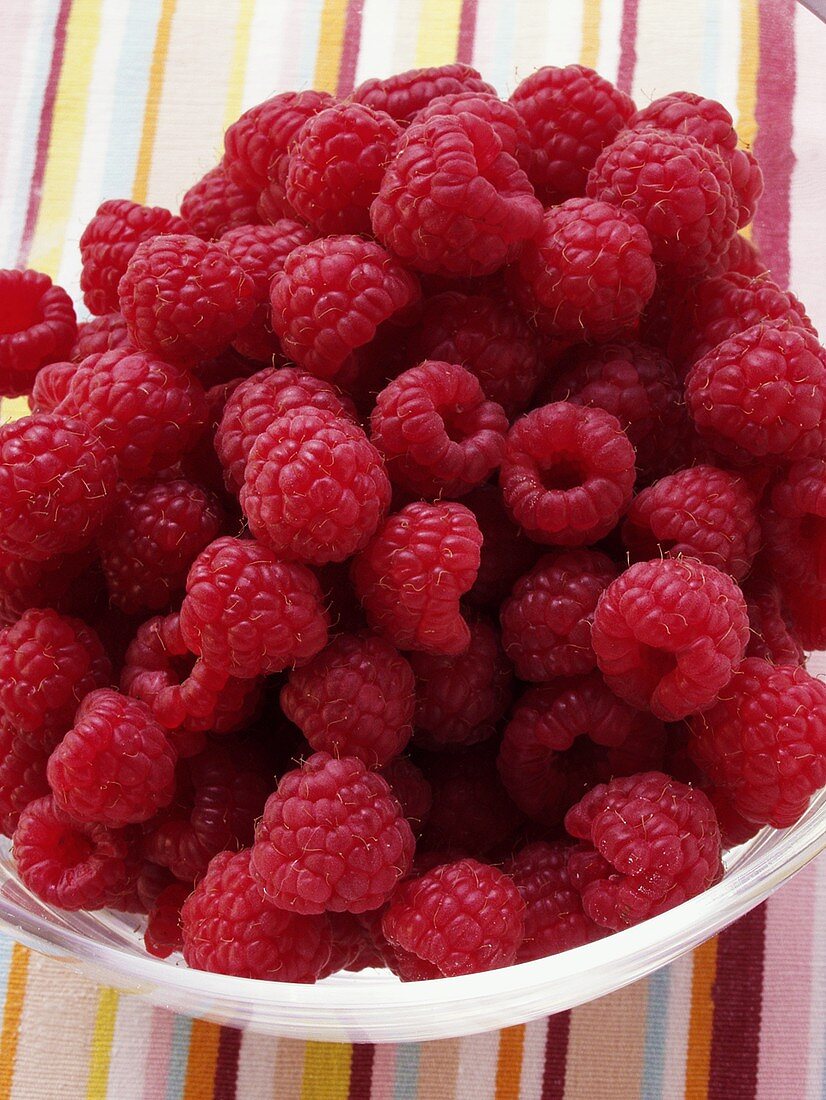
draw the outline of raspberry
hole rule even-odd
[[[188,233],[190,228],[186,221],[162,207],[149,207],[124,199],[103,201],[84,230],[79,242],[82,266],[80,283],[85,305],[92,314],[103,315],[118,311],[118,284],[139,244],[160,235]]]
[[[826,597],[818,593],[814,594],[805,590],[790,590],[783,594],[787,611],[795,636],[805,650],[826,650]]]
[[[813,458],[793,463],[773,484],[761,518],[765,538],[767,559],[783,590],[791,594],[796,588],[818,596],[826,595],[826,459]]]
[[[470,625],[470,645],[461,655],[449,657],[420,653],[411,655],[411,664],[416,677],[415,743],[430,749],[447,749],[476,743],[492,736],[498,723],[511,701],[513,676],[512,671],[502,651],[497,631],[485,621],[479,620]]]
[[[394,485],[414,494],[433,498],[457,497],[484,483],[500,464],[504,451],[508,420],[501,406],[487,400],[476,376],[461,366],[445,362],[429,360],[402,373],[379,394],[371,418],[371,437],[387,463]]]
[[[369,207],[377,192],[397,139],[402,132],[399,124],[387,114],[356,102],[336,103],[314,115],[303,125],[291,150],[285,182],[286,197],[293,209],[312,226],[325,235],[340,233],[355,234],[371,232]]]
[[[523,416],[510,430],[500,473],[500,484],[506,507],[513,518],[534,541],[567,546],[577,546],[600,539],[613,528],[630,500],[635,479],[634,450],[616,418],[601,409],[583,408],[563,401],[541,407]]]
[[[220,534],[225,521],[223,511],[216,498],[186,479],[138,482],[119,502],[99,543],[102,566],[111,603],[128,614],[167,608],[174,597],[184,589],[188,570],[197,555]]]
[[[539,231],[524,247],[509,284],[518,304],[543,333],[559,337],[601,340],[614,338],[635,327],[645,305],[653,293],[656,279],[651,243],[645,230],[631,213],[608,203],[575,197],[545,212]]]
[[[826,352],[809,332],[796,326],[779,330],[762,322],[726,340],[693,365],[686,380],[686,401],[698,431],[711,448],[738,464],[753,463],[755,459],[791,461],[821,452],[826,435]]]
[[[733,237],[729,246],[721,261],[724,270],[729,273],[737,273],[751,278],[767,275],[767,269],[757,248],[752,241],[738,233]]]
[[[453,655],[463,652],[470,643],[470,630],[461,613],[458,601],[472,586],[479,567],[482,537],[471,511],[459,504],[414,502],[389,517],[365,549],[354,560],[351,573],[353,584],[372,628],[400,649],[412,649],[437,655]]]
[[[0,550],[33,561],[42,561],[55,555],[79,550],[90,542],[114,503],[117,466],[111,452],[83,422],[57,413],[36,413],[0,427]]]
[[[568,809],[594,784],[662,763],[665,742],[662,724],[635,711],[632,707],[613,695],[597,672],[530,688],[519,700],[506,727],[497,762],[500,776],[513,801],[533,820],[549,828],[559,825]]]
[[[382,931],[393,946],[422,960],[436,971],[433,976],[451,976],[491,970],[514,963],[523,939],[525,904],[512,881],[495,867],[470,859],[464,859],[435,869],[402,885],[397,892],[382,919]]]
[[[475,583],[467,595],[468,602],[492,609],[498,614],[500,604],[509,594],[517,579],[532,568],[541,553],[540,548],[508,517],[498,488],[492,484],[479,487],[463,498],[463,503],[473,512],[483,537],[480,566]]]
[[[757,834],[760,830],[760,825],[746,820],[734,809],[727,794],[718,788],[708,787],[704,791],[714,809],[720,831],[723,852],[745,843]]]
[[[466,64],[453,63],[437,67],[414,69],[384,78],[372,78],[365,81],[356,88],[352,97],[354,101],[384,112],[402,124],[410,122],[413,116],[442,96],[468,92],[496,94],[491,85],[484,81],[478,71]]]
[[[682,391],[672,366],[660,351],[640,343],[630,342],[572,349],[554,369],[550,382],[542,391],[538,402],[568,401],[578,405],[602,408],[617,418],[636,451],[636,464],[640,477],[648,480],[668,471],[668,465],[687,430]]]
[[[650,235],[654,261],[687,275],[701,273],[716,263],[724,253],[737,228],[737,201],[727,168],[716,154],[688,135],[655,130],[629,131],[622,133],[599,157],[589,175],[586,192],[589,197],[611,203],[636,215]]]
[[[622,528],[622,536],[633,562],[661,556],[696,558],[740,580],[748,573],[762,539],[757,517],[757,502],[744,480],[736,475],[709,465],[699,465],[667,476],[641,491],[632,502]]]
[[[205,665],[243,679],[269,674],[310,659],[326,646],[329,622],[323,607],[321,589],[314,575],[301,564],[281,562],[270,549],[255,541],[223,537],[209,545],[192,564],[187,581],[187,592],[180,611],[180,629],[183,640],[192,653],[203,658]]]
[[[29,393],[39,369],[47,363],[68,359],[77,333],[75,312],[70,297],[61,287],[54,285],[48,275],[31,270],[0,270],[0,376],[0,396],[13,397]]]
[[[50,750],[71,726],[78,706],[90,691],[111,683],[111,664],[95,632],[79,619],[71,618],[47,608],[28,610],[15,624],[0,631],[0,724],[7,723],[21,738],[38,747]]]
[[[405,756],[396,756],[380,769],[379,774],[384,778],[401,807],[404,815],[416,835],[421,832],[428,819],[432,805],[432,790],[430,784],[419,767]]]
[[[380,767],[402,752],[410,739],[415,702],[415,680],[410,664],[389,644],[377,636],[365,633],[360,635],[342,634],[308,664],[291,672],[287,682],[281,690],[280,699],[283,713],[301,729],[313,750],[340,756],[356,756],[369,767]]]
[[[531,159],[530,134],[526,123],[514,106],[499,99],[495,93],[469,90],[436,97],[415,114],[415,121],[419,123],[440,115],[461,115],[467,113],[490,124],[500,140],[503,150],[514,157],[521,168],[528,173]]]
[[[203,241],[195,236],[180,234],[157,237],[138,246],[119,284],[120,309],[126,320],[130,339],[136,346],[167,361],[187,366],[222,352],[250,321],[255,309],[255,283],[220,244]]]
[[[606,555],[590,550],[573,550],[542,557],[532,570],[518,580],[510,596],[502,605],[500,614],[503,646],[520,679],[537,682],[589,672],[597,666],[591,642],[591,630],[595,608],[600,595],[618,574],[618,569]]]
[[[331,958],[325,971],[325,976],[343,970],[358,972],[367,968],[384,968],[384,961],[380,952],[374,945],[370,934],[357,917],[348,913],[335,913],[328,916],[333,932],[333,942]]]
[[[284,352],[312,374],[328,380],[337,374],[353,351],[372,340],[379,325],[416,300],[419,294],[417,281],[376,243],[356,237],[339,236],[311,242],[295,249],[286,259],[282,270],[273,277],[271,287],[272,325],[281,340]]]
[[[428,359],[460,364],[477,376],[487,399],[501,405],[510,418],[526,410],[539,383],[543,367],[539,340],[531,326],[506,302],[486,295],[445,292],[425,301],[421,318],[412,335],[410,355],[417,362]]]
[[[75,362],[80,362],[89,355],[102,353],[127,344],[129,339],[125,320],[118,311],[91,318],[88,322],[83,322],[77,325],[77,335],[71,351],[71,359]]]
[[[47,776],[57,806],[79,822],[93,822],[115,827],[148,820],[157,810],[170,802],[174,794],[174,773],[176,754],[165,733],[145,704],[110,689],[99,689],[86,696],[76,714],[74,724],[50,757]]]
[[[659,914],[704,891],[722,876],[720,834],[713,808],[703,792],[690,788],[657,771],[613,780],[592,790],[566,815],[565,827],[572,836],[588,841],[588,847],[571,854],[569,861],[570,880],[581,890],[585,914],[602,927],[619,930]]]
[[[722,343],[757,324],[774,324],[778,327],[793,326],[806,329],[816,336],[816,332],[802,305],[791,292],[782,290],[766,273],[754,278],[731,272],[697,283],[676,308],[668,352],[675,363],[681,364],[686,370]]]
[[[72,820],[56,806],[51,795],[34,800],[22,811],[13,839],[13,852],[18,872],[24,884],[38,897],[47,903],[68,911],[100,909],[111,905],[128,887],[131,867],[129,835],[123,830],[112,829],[100,824],[82,824]]]
[[[166,958],[174,952],[182,949],[183,939],[180,916],[182,906],[192,891],[190,885],[185,883],[174,883],[163,889],[149,912],[144,937],[144,944],[147,952],[155,958]]]
[[[775,664],[796,667],[805,664],[805,656],[801,644],[792,628],[789,614],[785,606],[780,590],[776,585],[749,580],[744,587],[750,626],[750,638],[746,653],[748,658],[761,658]]]
[[[181,915],[184,959],[195,969],[250,978],[285,982],[314,983],[327,967],[332,948],[332,933],[329,921],[323,918],[297,916],[274,907],[259,888],[250,872],[250,850],[235,853],[222,852],[213,859],[206,874],[183,905]]]
[[[272,903],[293,913],[316,914],[329,910],[358,913],[377,908],[386,901],[409,868],[414,850],[414,837],[386,781],[353,756],[335,759],[322,751],[311,756],[301,767],[285,774],[267,803],[257,828],[251,863],[252,873]]]
[[[41,561],[32,561],[19,558],[0,549],[0,626],[12,625],[31,607],[50,607],[63,613],[78,611],[88,612],[88,581],[93,574],[89,569],[91,556],[87,549],[71,555],[60,555]]]
[[[4,722],[0,722],[0,834],[10,838],[16,829],[21,812],[33,801],[49,794],[49,789],[46,772],[49,751],[31,745]]]
[[[390,504],[391,488],[381,456],[358,425],[324,409],[293,409],[272,422],[252,445],[239,498],[252,533],[284,559],[320,565],[330,561],[342,561],[365,547],[380,524]]]
[[[727,794],[734,809],[748,821],[783,828],[791,826],[803,815],[812,795],[826,784],[826,685],[809,675],[803,668],[774,664],[758,658],[748,658],[743,662],[714,708],[692,720],[689,748],[692,757],[714,784]]]
[[[238,185],[228,174],[222,164],[209,171],[186,191],[181,203],[181,214],[190,228],[171,230],[171,232],[191,232],[206,241],[215,240],[230,230],[240,227],[251,227],[259,221],[256,209],[257,192]]]
[[[516,962],[524,962],[544,957],[594,941],[604,935],[604,931],[587,916],[583,908],[581,896],[571,883],[567,865],[572,846],[563,842],[548,842],[537,841],[525,846],[503,866],[503,871],[514,883],[525,904],[525,935],[516,957]]]
[[[591,69],[578,65],[570,65],[563,68],[548,66],[539,69],[519,84],[510,100],[527,124],[532,150],[529,177],[544,205],[550,205],[584,193],[586,178],[603,147],[612,142],[634,112],[635,106],[632,100]]]
[[[130,481],[170,466],[196,443],[206,424],[207,412],[203,388],[187,371],[126,346],[85,359],[75,370],[57,411],[83,421],[111,450],[117,458],[121,477]]]
[[[647,561],[632,566],[608,586],[597,605],[591,638],[599,666],[610,688],[634,706],[649,710],[664,720],[673,721],[712,706],[736,669],[748,642],[748,618],[743,595],[731,578],[714,567],[690,558]]]
[[[36,375],[29,397],[29,407],[34,412],[54,412],[58,407],[65,396],[77,367],[77,363],[69,361],[62,361],[49,364],[41,368]]]
[[[489,274],[515,259],[522,243],[533,235],[539,227],[542,209],[524,172],[511,154],[506,152],[496,130],[484,120],[466,113],[457,116],[441,115],[410,125],[387,169],[371,209],[372,230],[385,246],[419,271],[450,276],[479,276]]]

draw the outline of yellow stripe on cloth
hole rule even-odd
[[[157,29],[151,65],[141,138],[132,192],[133,201],[142,203],[146,201],[150,171],[158,123],[159,111],[172,26],[177,0],[164,0]]]
[[[252,24],[255,10],[255,0],[238,0],[238,16],[236,24],[230,71],[229,87],[226,102],[224,120],[224,129],[228,128],[240,115],[242,110]]]
[[[344,39],[347,9],[347,0],[324,0],[321,19],[315,71],[314,87],[319,90],[335,93],[337,88],[341,64],[341,55]]]
[[[436,66],[455,62],[461,14],[461,0],[423,0],[420,13],[415,65],[419,67]]]
[[[301,1100],[347,1100],[349,1089],[352,1049],[351,1045],[308,1041],[306,1045]]]
[[[582,44],[580,56],[580,64],[596,70],[600,49],[600,30],[602,5],[601,0],[584,0],[582,23]]]
[[[8,979],[3,1016],[2,1033],[0,1037],[0,1100],[9,1100],[11,1095],[23,1007],[26,994],[29,963],[29,950],[17,943],[13,946]]]
[[[89,1076],[87,1091],[87,1100],[107,1100],[108,1084],[113,1040],[119,1002],[119,995],[114,989],[102,988],[100,996],[92,1041]]]
[[[738,74],[737,116],[736,123],[740,144],[750,149],[754,144],[757,134],[756,108],[757,100],[757,83],[759,64],[759,23],[760,17],[758,0],[741,0],[740,23],[741,44]],[[751,239],[752,228],[750,224],[741,230],[742,236]]]

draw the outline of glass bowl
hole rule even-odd
[[[81,969],[87,976],[178,1012],[285,1037],[346,1042],[388,1042],[434,1040],[513,1025],[579,1005],[643,977],[689,951],[755,906],[826,847],[826,792],[822,792],[795,826],[785,831],[766,830],[727,856],[724,880],[704,894],[634,928],[556,956],[487,973],[404,985],[385,971],[335,976],[313,987],[241,979],[189,970],[177,959],[160,961],[145,955],[137,920],[117,913],[63,913],[44,904],[19,883],[7,847],[0,852],[0,923],[19,941]],[[699,5],[668,0],[628,5],[622,3],[551,5],[545,0],[480,0],[477,9],[477,43],[472,62],[505,93],[539,64],[583,60],[613,80],[631,55],[621,28],[623,7],[637,11],[633,93],[639,104],[681,87],[723,100],[747,138],[758,120],[769,138],[778,120],[770,111],[761,116],[754,89],[759,80],[758,51],[772,51],[772,20],[789,20],[788,6],[780,0],[742,5],[743,12],[760,11],[761,28],[740,21],[741,5],[725,0]],[[820,109],[805,110],[826,100],[826,30],[816,16],[825,0],[811,0],[796,10],[791,37],[797,48],[797,90],[786,116],[795,129],[792,144],[796,165],[789,190],[790,219],[789,246],[784,264],[791,284],[822,331],[826,325],[826,284],[822,272],[822,243],[826,236],[826,204],[820,202],[826,160]],[[447,58],[430,56],[413,18],[406,26],[404,0],[366,5],[374,24],[364,35],[356,80]],[[298,73],[294,56],[285,50],[274,68],[251,51],[244,98],[253,103],[276,88],[313,83],[312,69]],[[186,151],[171,163],[148,200],[173,205],[189,182],[193,165]],[[58,276],[62,283],[76,290],[77,262],[67,248]],[[811,659],[813,674],[826,673],[826,654]],[[394,36],[394,47],[385,49],[379,29]],[[67,230],[68,241],[83,227],[83,216]],[[200,74],[198,88],[208,96],[210,83]]]

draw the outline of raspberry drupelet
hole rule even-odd
[[[766,558],[782,590],[790,595],[797,589],[817,597],[826,595],[826,459],[812,458],[793,463],[786,471],[778,475],[769,489],[761,517],[766,546]]]
[[[597,605],[592,632],[592,642],[599,667],[611,689],[634,706],[650,710],[665,721],[675,721],[713,705],[739,664],[749,639],[748,617],[744,597],[732,578],[712,566],[688,557],[641,562],[632,566],[606,588]]]
[[[10,838],[16,829],[21,812],[32,802],[50,793],[46,772],[49,753],[47,749],[31,745],[5,722],[0,722],[0,834]]]
[[[284,560],[296,560],[315,565],[347,559],[365,547],[384,518],[393,494],[381,455],[357,424],[324,409],[291,409],[268,426],[255,440],[248,458],[239,500],[252,534]]]
[[[38,372],[44,364],[69,359],[77,333],[76,316],[70,296],[47,275],[33,270],[0,270],[0,397],[14,397],[30,393]]]
[[[342,634],[308,664],[292,671],[280,694],[281,707],[286,717],[299,727],[314,751],[323,751],[335,756],[356,756],[371,768],[383,766],[404,750],[410,738],[416,700],[414,675],[410,665],[390,644],[376,635],[363,633],[359,635]]]
[[[500,484],[506,507],[512,517],[535,542],[578,547],[603,537],[614,527],[631,498],[635,477],[635,456],[633,447],[615,417],[599,408],[586,408],[563,402],[556,402],[532,411],[518,420],[510,430],[500,471]]]
[[[352,97],[355,101],[386,113],[403,125],[410,122],[417,113],[426,108],[439,97],[468,92],[496,95],[495,89],[483,80],[478,70],[459,62],[436,67],[413,69],[385,78],[371,78],[358,85]]]
[[[320,587],[314,575],[302,564],[281,562],[271,550],[257,541],[223,537],[212,543],[198,556],[190,570],[180,614],[181,637],[192,653],[201,657],[207,666],[245,680],[269,674],[311,659],[326,646],[329,624]]]
[[[379,240],[392,252],[420,272],[456,277],[488,275],[515,259],[523,243],[537,231],[543,211],[524,172],[512,155],[505,151],[496,130],[487,121],[468,114],[439,115],[422,122],[414,121],[405,133],[389,165],[371,209],[372,228]]]
[[[281,271],[276,273],[271,284],[272,325],[286,354],[302,367],[318,377],[328,380],[337,375],[355,350],[372,341],[379,326],[416,301],[420,293],[417,280],[377,243],[354,236],[333,236],[299,246],[288,255]]]
[[[36,375],[28,401],[31,412],[54,412],[58,407],[65,396],[78,365],[75,361],[62,361],[49,364],[41,368]]]
[[[597,666],[591,642],[591,629],[595,607],[600,595],[618,574],[618,568],[608,557],[596,551],[581,549],[543,556],[531,570],[517,581],[510,596],[503,602],[500,613],[503,646],[520,679],[535,682],[543,682],[558,676],[569,676],[589,672]]]
[[[572,836],[588,843],[570,855],[568,867],[571,880],[581,892],[585,913],[600,926],[618,931],[670,909],[713,885],[722,875],[720,834],[714,810],[706,795],[657,771],[616,779],[592,789],[566,816],[565,827]]]
[[[734,809],[748,821],[786,829],[803,815],[813,794],[826,784],[826,685],[808,674],[802,667],[780,666],[758,658],[746,658],[713,708],[691,720],[689,751],[696,763],[728,797]]]
[[[509,420],[501,406],[486,399],[481,384],[475,375],[459,365],[427,359],[420,365],[402,373],[379,394],[371,418],[371,438],[383,456],[394,485],[417,496],[442,499],[461,496],[485,482],[498,467],[503,457]]]
[[[299,916],[274,907],[261,890],[250,871],[250,853],[248,849],[237,853],[222,852],[212,860],[206,873],[182,906],[181,915],[183,954],[188,965],[196,969],[254,979],[309,984],[322,976],[329,961],[332,948],[332,929],[326,917]]]
[[[460,115],[466,113],[488,122],[493,128],[502,143],[503,150],[513,156],[523,170],[528,171],[531,158],[530,134],[526,122],[512,104],[503,101],[491,92],[467,90],[439,96],[433,99],[413,116],[418,123],[439,115]]]
[[[181,202],[181,214],[190,228],[183,230],[171,230],[171,232],[191,232],[206,241],[215,240],[227,232],[236,228],[256,225],[260,221],[256,209],[258,195],[256,191],[241,186],[231,179],[222,164],[210,170],[187,190]]]
[[[402,650],[416,650],[437,655],[453,655],[463,652],[470,643],[470,629],[461,612],[460,599],[472,587],[479,567],[482,536],[473,514],[461,504],[449,502],[414,502],[388,517],[366,548],[354,559],[351,570],[353,585],[372,628]]]
[[[174,952],[183,949],[183,935],[180,920],[181,908],[193,889],[188,883],[173,883],[163,889],[149,911],[144,936],[144,946],[149,954],[157,958],[167,958]]]
[[[83,421],[58,413],[36,413],[0,427],[0,551],[33,561],[42,561],[59,554],[71,553],[85,547],[94,537],[115,503],[117,464],[112,452]]]
[[[75,362],[80,362],[89,355],[102,353],[128,343],[129,339],[125,320],[119,312],[111,312],[91,319],[78,325],[76,338],[71,351],[71,359]]]
[[[413,834],[385,780],[355,757],[334,758],[322,752],[314,754],[299,768],[285,774],[265,806],[263,817],[257,826],[251,861],[251,872],[272,904],[294,913],[317,914],[327,911],[360,913],[377,908],[386,902],[411,865],[414,848]]]

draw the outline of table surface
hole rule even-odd
[[[278,89],[314,86],[345,94],[364,77],[457,59],[475,64],[503,93],[539,64],[582,61],[616,80],[641,102],[682,86],[722,99],[732,110],[742,139],[756,146],[767,177],[767,192],[753,234],[778,277],[804,287],[810,314],[826,326],[826,288],[821,259],[826,220],[822,191],[826,151],[820,152],[826,76],[815,17],[782,0],[389,0],[4,0],[0,14],[0,266],[28,265],[47,271],[75,292],[79,273],[77,241],[87,218],[103,198],[124,196],[174,207],[189,184],[219,159],[222,130],[241,110]],[[692,1100],[812,1100],[826,1096],[826,860],[819,860],[741,922],[649,980],[569,1013],[491,1034],[438,1043],[356,1047],[275,1040],[173,1015],[80,978],[68,968],[0,938],[0,985],[4,999],[0,1039],[0,1099],[227,1100],[409,1100],[581,1100],[688,1097]]]

